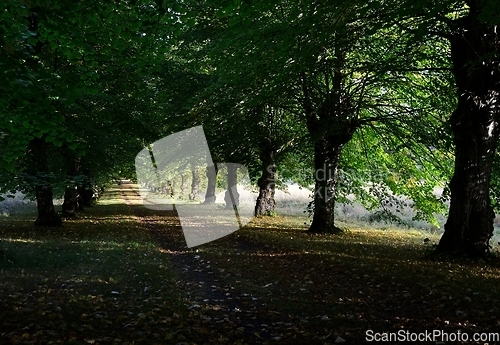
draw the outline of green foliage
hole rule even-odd
[[[486,0],[488,1],[484,1],[484,3],[482,7],[481,12],[478,17],[478,19],[484,22],[494,25],[499,25],[500,23],[500,1],[496,0]]]
[[[156,69],[155,62],[162,61],[167,41],[166,33],[158,31],[160,26],[175,21],[165,9],[163,2],[158,2],[156,6],[98,1],[91,4],[81,1],[65,4],[48,1],[40,1],[24,6],[15,2],[8,2],[0,15],[1,23],[13,23],[2,27],[4,49],[0,50],[0,62],[5,83],[0,86],[0,175],[4,175],[3,181],[13,181],[2,186],[2,190],[20,188],[16,180],[33,183],[33,179],[21,175],[32,164],[25,157],[29,142],[36,137],[48,143],[49,169],[60,186],[66,183],[65,176],[74,168],[75,160],[79,161],[81,171],[89,177],[107,180],[118,171],[130,171],[134,156],[140,149],[145,137],[150,137],[164,129],[159,119],[157,127],[149,125],[155,123],[161,109],[151,96],[157,84],[150,76]]]
[[[446,213],[446,196],[435,195],[436,188],[444,188],[451,175],[452,159],[452,141],[446,121],[456,104],[450,67],[447,22],[467,10],[466,3],[455,1],[321,1],[307,0],[296,2],[259,1],[103,2],[62,4],[43,0],[27,5],[8,1],[0,15],[0,63],[3,82],[0,86],[0,190],[28,190],[42,177],[60,191],[80,174],[99,184],[121,177],[134,178],[133,157],[146,145],[162,137],[191,126],[203,124],[214,160],[242,163],[247,166],[254,182],[260,175],[261,163],[259,157],[264,145],[270,143],[276,150],[278,187],[285,188],[290,180],[309,188],[313,183],[313,137],[308,135],[305,108],[307,101],[317,111],[333,88],[333,75],[340,73],[344,76],[342,91],[354,104],[353,118],[360,128],[345,148],[339,169],[338,200],[345,202],[355,200],[376,211],[390,198],[408,197],[415,203],[416,217],[435,223],[435,213]],[[28,173],[31,162],[26,157],[28,145],[36,137],[48,143],[49,172],[38,174]],[[496,0],[482,4],[480,18],[492,24],[497,20]],[[76,161],[80,171],[72,171]]]
[[[266,215],[269,217],[276,217],[279,215],[275,212],[277,211],[272,210],[268,210]]]
[[[342,73],[345,77],[342,92],[354,102],[355,110],[353,116],[361,128],[346,149],[341,164],[338,199],[345,202],[352,193],[367,207],[375,209],[392,196],[406,196],[413,200],[417,209],[416,217],[436,223],[435,214],[446,212],[444,200],[434,195],[436,187],[443,187],[449,178],[452,158],[450,154],[451,140],[445,121],[455,106],[447,41],[423,31],[416,37],[414,28],[425,28],[423,19],[418,16],[407,17],[398,24],[389,23],[382,14],[405,16],[405,10],[391,2],[376,3],[352,2],[318,2],[282,3],[258,1],[250,3],[231,2],[225,5],[215,2],[208,3],[204,10],[211,9],[215,15],[198,21],[192,31],[194,35],[203,29],[213,35],[209,38],[197,36],[188,42],[206,53],[208,70],[214,81],[206,90],[205,100],[195,108],[197,113],[205,113],[200,120],[207,127],[209,139],[215,133],[225,133],[221,139],[212,137],[212,142],[224,157],[228,152],[249,165],[253,176],[259,177],[258,157],[262,138],[270,138],[279,148],[282,143],[291,143],[277,156],[279,184],[291,180],[308,187],[313,184],[312,138],[307,136],[304,103],[309,102],[313,109],[319,109],[330,91],[335,73]],[[269,109],[279,114],[279,122],[270,127],[264,110]],[[346,56],[340,68],[338,51]],[[439,6],[431,12],[442,11],[444,7]],[[310,94],[304,94],[304,83]],[[414,6],[429,7],[423,3]]]

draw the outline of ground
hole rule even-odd
[[[413,230],[376,230],[351,226],[343,235],[311,235],[304,232],[303,220],[296,217],[266,217],[254,219],[247,227],[221,239],[196,248],[187,249],[178,218],[173,211],[154,211],[143,207],[135,185],[123,184],[109,190],[97,206],[86,210],[78,219],[66,221],[62,229],[34,229],[29,213],[0,219],[0,343],[16,344],[333,344],[338,343],[357,344],[365,341],[368,333],[444,331],[452,335],[463,331],[471,340],[475,332],[498,332],[500,325],[499,295],[497,289],[500,268],[483,262],[437,262],[427,258],[438,237]]]

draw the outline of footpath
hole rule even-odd
[[[282,341],[284,327],[292,329],[294,325],[290,320],[286,320],[279,311],[271,310],[266,302],[267,296],[258,296],[255,290],[251,293],[240,291],[236,285],[239,278],[217,266],[221,262],[227,262],[232,259],[224,257],[224,250],[237,251],[239,256],[252,255],[257,245],[235,234],[229,235],[227,239],[218,240],[216,244],[208,244],[213,252],[214,247],[220,247],[220,254],[216,262],[206,258],[211,255],[205,255],[204,245],[198,248],[187,248],[182,232],[182,228],[175,211],[155,211],[142,206],[142,201],[139,194],[138,185],[126,183],[120,185],[122,199],[127,204],[134,215],[140,218],[141,228],[146,230],[169,258],[173,269],[178,277],[178,284],[181,290],[185,291],[186,303],[205,328],[212,330],[211,335],[218,335],[217,339],[212,339],[213,343],[251,344],[286,343]],[[245,271],[245,267],[241,267],[239,272],[234,275],[241,277],[249,272]],[[294,343],[302,343],[295,338]],[[303,343],[311,343],[309,339]]]

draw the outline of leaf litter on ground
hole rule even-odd
[[[496,283],[499,277],[499,268],[481,263],[434,261],[425,258],[431,248],[427,242],[439,240],[436,236],[412,230],[381,230],[353,228],[341,235],[310,235],[304,232],[303,220],[290,217],[257,217],[246,228],[210,244],[190,249],[186,248],[179,221],[174,212],[148,210],[143,207],[133,185],[122,185],[104,197],[100,204],[83,212],[78,219],[69,221],[60,229],[33,229],[31,218],[1,219],[2,227],[0,231],[1,246],[5,256],[0,262],[0,322],[0,341],[23,344],[293,344],[359,343],[364,341],[367,329],[382,333],[403,330],[419,332],[437,329],[451,332],[497,332],[500,326]]]

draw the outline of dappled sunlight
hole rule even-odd
[[[140,219],[138,217],[132,216],[114,215],[111,215],[107,216],[99,216],[95,217],[89,216],[85,218],[74,220],[73,221],[89,222],[90,221],[99,222],[103,221],[108,222],[115,222],[119,223],[124,222],[136,222]]]
[[[106,328],[106,337],[121,340],[139,339],[133,328],[126,325],[138,325],[145,320],[156,325],[155,331],[162,331],[166,334],[168,329],[178,327],[180,320],[167,318],[175,314],[186,315],[177,298],[178,294],[168,260],[142,231],[137,230],[138,217],[127,214],[105,214],[120,209],[113,206],[99,205],[87,209],[80,218],[65,222],[63,228],[37,229],[18,221],[0,230],[0,298],[9,308],[0,309],[3,331],[0,342],[7,340],[34,343],[65,339],[70,342],[96,342],[92,337],[95,329]],[[164,290],[169,292],[158,297],[157,292]],[[63,334],[70,334],[69,338],[64,338]],[[36,324],[36,329],[29,326]]]
[[[284,253],[246,253],[242,255],[244,255],[262,257],[277,257],[296,256],[300,256],[309,254],[310,253],[296,252],[286,252]]]
[[[47,242],[44,240],[40,240],[21,238],[1,238],[0,236],[0,241],[7,242],[17,243],[32,244],[39,244]]]
[[[193,251],[189,250],[171,250],[163,248],[158,248],[159,252],[163,254],[174,255],[182,255],[187,253],[191,253]]]
[[[123,202],[134,193],[129,188],[116,204],[100,204],[87,210],[78,218],[65,222],[64,228],[39,230],[18,221],[1,230],[0,248],[5,254],[6,260],[0,261],[0,298],[18,309],[0,312],[4,320],[32,320],[46,326],[53,319],[41,320],[28,312],[31,307],[66,323],[65,327],[78,335],[108,324],[115,338],[132,337],[136,329],[148,324],[175,327],[186,322],[216,328],[237,318],[251,317],[282,320],[283,324],[267,323],[267,327],[282,331],[284,323],[294,325],[299,319],[298,327],[312,331],[321,326],[335,324],[340,330],[359,329],[368,323],[381,329],[394,325],[406,328],[419,321],[441,327],[447,322],[457,328],[477,321],[464,301],[464,297],[486,311],[495,299],[494,293],[500,274],[499,268],[473,263],[456,263],[432,261],[425,258],[440,236],[418,230],[378,229],[352,226],[340,235],[310,234],[300,224],[302,217],[264,217],[255,219],[244,228],[208,244],[188,249],[184,239],[180,220],[175,212],[148,209],[142,206]],[[192,217],[193,225],[204,231],[203,221],[215,216],[207,213]]]
[[[107,206],[105,205],[110,205],[123,204],[123,201],[119,198],[111,198],[107,199],[99,200],[99,204],[102,205]]]

